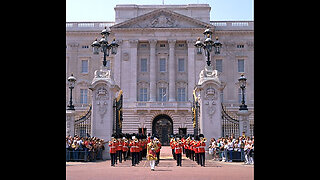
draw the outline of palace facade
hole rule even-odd
[[[97,55],[92,53],[91,43],[97,38],[101,38],[100,32],[107,26],[111,31],[109,41],[115,38],[119,45],[117,54],[107,57],[107,65],[111,70],[115,83],[123,90],[123,114],[122,133],[133,133],[144,132],[152,134],[156,133],[162,135],[175,133],[193,134],[192,115],[191,111],[193,91],[199,79],[199,75],[206,63],[206,55],[197,53],[194,44],[199,36],[203,41],[203,32],[209,25],[214,37],[218,36],[222,44],[221,53],[217,55],[211,53],[212,67],[217,70],[222,85],[220,98],[229,115],[235,117],[241,103],[241,91],[238,84],[238,79],[243,72],[247,79],[247,85],[245,93],[245,101],[251,114],[249,118],[251,128],[254,120],[254,21],[215,21],[210,19],[210,13],[211,7],[207,4],[169,5],[131,5],[116,5],[115,10],[115,22],[66,22],[66,79],[73,73],[77,79],[75,88],[73,92],[73,100],[78,116],[85,113],[88,109],[92,96],[89,86],[94,76],[94,71],[102,67],[103,53]],[[70,93],[66,82],[66,106],[68,106]]]

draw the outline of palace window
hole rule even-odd
[[[141,45],[140,43],[140,48],[147,48],[147,44],[146,43],[142,43]]]
[[[165,47],[165,44],[160,44],[160,47],[163,48]]]
[[[80,103],[83,104],[87,104],[88,102],[88,98],[87,100],[88,94],[88,90],[86,89],[80,89]]]
[[[239,73],[243,73],[244,71],[244,59],[238,59],[238,71]]]
[[[243,44],[239,44],[238,43],[237,48],[244,48],[244,45]]]
[[[81,73],[88,73],[88,60],[82,60],[81,63]]]
[[[147,72],[147,59],[143,58],[142,60],[141,58],[140,65],[140,71],[143,72]]]
[[[178,61],[178,71],[180,72],[184,72],[185,70],[185,64],[184,66],[185,63],[184,58],[179,58]]]
[[[158,100],[160,101],[164,101],[162,102],[167,101],[167,97],[166,88],[159,88],[159,95]]]
[[[148,101],[148,99],[147,88],[140,88],[139,91],[139,101]]]
[[[164,58],[160,58],[160,72],[166,72],[166,59]]]
[[[186,97],[185,88],[178,88],[177,91],[178,91],[177,94],[177,101],[181,102],[186,100]]]

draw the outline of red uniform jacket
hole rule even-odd
[[[172,141],[170,143],[171,149],[174,149],[175,148],[174,143],[176,142]]]
[[[110,154],[116,153],[117,149],[117,143],[116,143],[109,141]]]
[[[199,145],[197,141],[195,141],[193,146],[195,154],[196,153],[198,153],[198,148],[197,148]]]
[[[159,141],[158,146],[159,147],[156,151],[156,153],[159,153],[161,148],[161,143]]]
[[[200,143],[202,142],[197,143],[199,144],[198,148],[198,152],[201,153],[205,153],[205,146],[206,146],[205,142]]]
[[[175,143],[174,147],[175,145],[175,154],[181,154],[182,152],[182,146],[184,145],[177,143]]]
[[[133,141],[131,141],[130,146],[131,146],[130,151],[131,152],[139,152],[139,146],[138,148],[139,144]]]
[[[122,151],[124,151],[124,152],[128,151],[128,147],[129,143],[127,142],[123,142],[122,147]]]
[[[118,140],[118,144],[117,151],[118,151],[122,150],[122,146],[123,146],[121,141],[119,142]]]

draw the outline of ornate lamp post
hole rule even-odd
[[[244,76],[244,74],[241,74],[240,78],[238,79],[240,88],[241,88],[242,92],[242,99],[240,107],[239,111],[240,110],[248,110],[247,105],[245,105],[245,100],[244,93],[246,86],[246,80],[247,80]]]
[[[219,42],[218,37],[216,37],[216,41],[212,41],[212,36],[213,32],[207,27],[203,34],[205,39],[203,44],[201,41],[199,36],[194,46],[197,48],[197,52],[198,54],[202,54],[202,48],[205,52],[205,56],[207,56],[207,66],[210,66],[211,63],[210,58],[210,54],[212,51],[213,46],[214,48],[214,53],[216,54],[220,54],[220,50],[222,46],[223,45]]]
[[[103,51],[104,55],[103,62],[103,66],[106,67],[107,61],[106,62],[106,57],[110,55],[110,50],[112,55],[117,53],[117,47],[119,46],[116,42],[114,37],[113,41],[110,43],[108,43],[108,39],[107,39],[110,33],[107,29],[107,27],[105,27],[105,29],[101,31],[102,38],[101,38],[98,43],[97,37],[95,40],[91,45],[93,48],[93,54],[99,54],[99,52],[100,48],[102,53]]]
[[[70,90],[70,99],[69,104],[67,110],[75,110],[74,107],[74,105],[72,103],[72,90],[75,86],[76,79],[73,75],[72,73],[70,77],[68,77],[68,86]]]

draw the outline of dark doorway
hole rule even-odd
[[[173,135],[173,122],[171,118],[167,115],[163,114],[156,116],[153,121],[152,128],[152,134],[157,136],[162,144],[163,145],[169,145],[169,137],[172,133]]]
[[[179,135],[186,135],[187,133],[187,128],[179,128]]]

